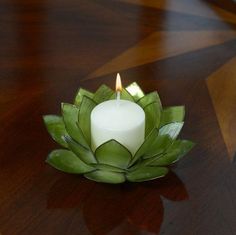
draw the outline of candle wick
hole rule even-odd
[[[120,91],[117,91],[116,95],[116,99],[119,100],[120,100]]]
[[[117,107],[120,103],[120,91],[117,91],[116,94],[116,102],[117,100],[116,104],[117,102]]]

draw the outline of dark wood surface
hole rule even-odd
[[[0,0],[0,7],[0,175],[0,235],[66,235],[145,235],[149,234],[178,235],[236,235],[236,167],[233,160],[236,148],[236,94],[236,14],[235,2],[227,0],[222,1],[178,0],[165,1],[149,0],[124,0],[120,1],[102,0]],[[114,88],[116,72],[120,72],[125,86],[133,81],[137,81],[146,92],[157,90],[160,94],[164,105],[186,104],[187,115],[182,137],[197,142],[197,146],[180,162],[172,168],[172,172],[164,179],[138,184],[109,185],[92,182],[78,176],[63,174],[45,164],[44,160],[49,152],[58,146],[50,139],[43,125],[42,114],[60,113],[60,102],[71,102],[78,87],[94,90],[103,82]]]

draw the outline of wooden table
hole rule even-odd
[[[172,0],[168,1],[160,0],[66,0],[1,0],[0,5],[0,135],[0,235],[66,235],[129,235],[159,234],[172,235],[236,235],[236,167],[233,160],[236,148],[236,70],[236,10],[235,3],[229,1]],[[137,184],[109,185],[91,182],[79,176],[63,174],[45,164],[44,160],[51,150],[59,147],[49,138],[42,121],[42,114],[60,113],[60,102],[71,102],[79,86],[95,91],[102,82],[114,88],[116,72],[120,72],[125,86],[136,80],[147,93],[157,89],[165,106],[185,104],[187,112],[185,126],[181,137],[197,141],[197,146],[178,164],[172,168],[172,172],[165,178],[146,183]]]

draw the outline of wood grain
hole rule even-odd
[[[88,75],[87,79],[95,77],[103,76],[107,74],[125,70],[134,67],[171,57],[193,51],[223,43],[231,40],[236,39],[236,31],[230,30],[228,31],[195,31],[161,32],[156,32],[152,34],[146,38],[116,57],[92,73]]]
[[[0,4],[1,19],[0,24],[0,146],[0,233],[4,235],[66,235],[148,235],[152,234],[179,235],[234,235],[236,231],[235,219],[236,215],[236,168],[230,157],[235,154],[235,107],[235,88],[236,17],[233,3],[227,0],[221,1],[162,1],[148,0],[142,1],[122,0],[72,0],[64,1],[2,0]],[[48,152],[58,147],[50,138],[42,122],[42,115],[47,114],[60,113],[60,102],[72,102],[78,87],[82,86],[93,91],[103,82],[113,88],[115,81],[115,73],[119,70],[125,86],[136,80],[147,93],[157,89],[165,106],[185,104],[186,108],[186,121],[181,137],[197,142],[195,149],[178,164],[172,167],[171,173],[163,179],[141,184],[108,185],[91,182],[79,176],[63,174],[53,169],[44,162]]]
[[[230,158],[233,159],[236,151],[236,141],[235,136],[236,130],[236,126],[235,122],[236,122],[235,114],[234,110],[236,110],[236,94],[235,90],[236,86],[236,58],[233,58],[211,75],[208,77],[207,82],[208,86],[216,112],[222,132],[229,154]]]
[[[184,13],[209,18],[220,20],[232,23],[236,23],[236,18],[234,13],[233,15],[231,11],[235,12],[235,4],[231,2],[233,1],[227,0],[221,1],[217,0],[213,1],[207,1],[209,0],[204,1],[192,0],[194,1],[182,0],[177,1],[173,0],[166,1],[164,0],[157,1],[149,0],[121,0],[124,2],[130,3],[132,4],[151,7],[170,11],[175,12]],[[206,6],[209,5],[209,7]]]

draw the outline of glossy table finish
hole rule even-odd
[[[234,163],[236,124],[236,72],[236,6],[232,1],[168,0],[119,0],[46,0],[2,0],[0,6],[0,127],[0,234],[5,235],[58,235],[62,234],[89,235],[145,235],[149,234],[182,235],[236,235],[236,167]],[[45,164],[44,160],[51,150],[58,147],[50,138],[43,125],[42,114],[60,113],[60,102],[71,102],[78,87],[95,90],[102,82],[114,88],[115,72],[120,72],[125,86],[136,80],[147,93],[157,89],[165,106],[185,104],[187,112],[185,127],[180,137],[197,141],[197,146],[180,162],[172,167],[172,171],[166,178],[139,184],[108,185],[95,183],[78,176],[61,173]]]

